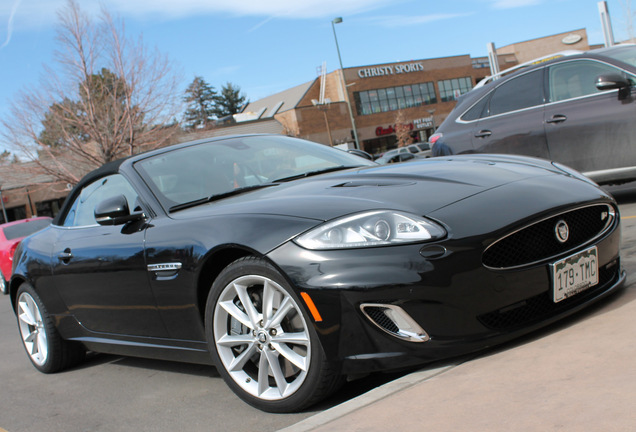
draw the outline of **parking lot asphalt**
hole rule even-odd
[[[636,431],[636,342],[634,336],[636,326],[636,203],[620,205],[623,230],[622,258],[628,277],[625,289],[584,311],[534,334],[471,358],[426,368],[386,384],[280,431],[293,432],[384,431],[388,429],[398,431],[542,431]]]

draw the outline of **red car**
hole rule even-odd
[[[40,230],[50,225],[52,219],[49,217],[34,217],[34,218],[18,220],[0,225],[0,291],[4,294],[8,294],[8,288],[7,284],[12,272],[13,255],[18,244],[23,238]]]

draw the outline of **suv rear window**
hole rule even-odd
[[[543,87],[543,68],[511,79],[497,87],[491,96],[489,108],[489,115],[496,115],[544,104]]]
[[[486,96],[479,101],[461,117],[462,120],[467,121],[475,120],[483,117],[487,116],[487,112],[486,108],[489,98]]]

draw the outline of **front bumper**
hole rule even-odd
[[[617,290],[625,284],[625,273],[621,268],[619,255],[620,231],[618,227],[597,242],[600,277],[597,285],[559,303],[552,303],[551,274],[547,261],[530,267],[504,271],[488,269],[482,265],[482,247],[466,247],[466,241],[448,241],[435,245],[412,245],[384,248],[329,251],[308,251],[290,242],[269,254],[269,258],[278,266],[297,290],[307,292],[312,298],[323,319],[314,324],[327,358],[341,362],[344,374],[352,374],[403,368],[477,351],[508,341],[547,325],[575,312]],[[424,342],[411,342],[397,338],[380,329],[362,312],[360,305],[365,303],[398,305],[425,330],[430,339]],[[432,256],[428,251],[436,249],[445,252]]]

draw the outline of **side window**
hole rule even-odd
[[[496,115],[544,104],[543,89],[543,68],[535,71],[513,78],[497,87],[491,96],[489,110],[489,115]]]
[[[83,188],[79,195],[75,200],[64,220],[63,226],[71,227],[95,225],[94,211],[96,206],[104,200],[122,194],[126,197],[131,212],[137,198],[137,194],[125,178],[119,174],[109,176],[104,177],[91,183]]]
[[[557,64],[549,67],[549,102],[555,102],[588,95],[601,92],[595,86],[597,77],[604,74],[625,74],[620,70],[607,64],[590,60],[577,60]]]
[[[469,109],[461,118],[462,120],[467,121],[475,120],[488,115],[486,109],[489,98],[487,97],[488,96],[484,97]]]

